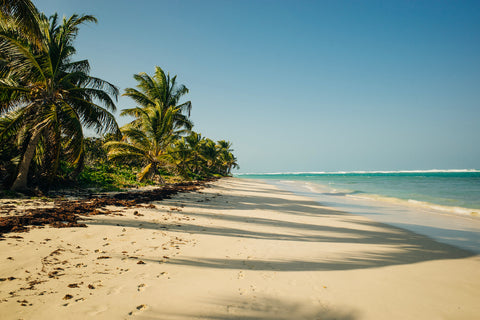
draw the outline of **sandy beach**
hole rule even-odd
[[[152,207],[132,208],[108,207],[119,214],[86,217],[87,228],[35,228],[26,233],[8,233],[0,244],[0,319],[302,319],[476,319],[480,313],[480,256],[405,230],[376,222],[367,218],[342,212],[259,181],[233,178],[223,178],[198,191],[179,194],[169,199],[153,203]]]

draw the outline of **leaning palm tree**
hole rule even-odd
[[[230,175],[232,169],[237,168],[238,170],[239,166],[237,160],[237,159],[232,152],[227,152],[225,153],[221,153],[220,160],[220,161],[222,165],[222,172],[220,172],[224,175]]]
[[[231,149],[232,144],[228,141],[222,140],[218,140],[216,146],[218,150],[218,170],[220,174],[225,175],[229,175],[232,168],[238,168],[237,158],[233,154],[233,149]]]
[[[175,128],[191,130],[193,125],[189,119],[191,109],[192,105],[190,101],[179,104],[181,98],[188,93],[188,89],[183,85],[176,84],[176,76],[170,77],[170,73],[166,74],[160,67],[156,66],[154,75],[150,76],[144,72],[134,75],[134,79],[138,82],[137,89],[133,88],[126,88],[123,95],[131,98],[142,108],[146,108],[157,105],[160,105],[164,113],[168,108],[173,107],[179,111],[175,115],[174,124]],[[128,109],[124,109],[120,115],[139,116],[138,107]]]
[[[76,52],[73,43],[78,33],[80,25],[87,22],[97,22],[96,18],[89,15],[80,16],[76,15],[66,18],[59,25],[56,13],[49,19],[40,14],[36,22],[41,35],[39,48],[18,29],[6,20],[0,21],[0,51],[5,59],[0,81],[0,114],[10,118],[10,124],[0,131],[0,141],[7,136],[16,135],[19,142],[25,147],[18,168],[18,173],[12,186],[13,190],[25,189],[30,166],[33,158],[43,158],[49,165],[49,176],[55,176],[62,157],[80,169],[83,159],[83,127],[91,128],[99,133],[106,131],[118,132],[118,126],[112,113],[116,108],[113,98],[117,98],[118,90],[114,85],[89,75],[89,64],[87,60],[73,61],[73,56]]]
[[[174,124],[175,118],[179,110],[173,107],[171,107],[164,111],[158,102],[156,105],[145,108],[138,108],[139,124],[128,124],[121,129],[123,136],[122,141],[111,141],[106,143],[105,146],[108,150],[108,159],[113,160],[141,159],[144,166],[137,176],[139,181],[143,181],[150,178],[158,177],[161,182],[164,182],[160,174],[160,169],[169,165],[170,156],[168,152],[169,148],[179,136],[181,131],[175,128]]]

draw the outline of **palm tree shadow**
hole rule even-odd
[[[425,261],[445,259],[458,259],[474,256],[475,253],[435,241],[425,236],[403,229],[380,223],[372,220],[358,219],[349,214],[327,208],[313,201],[296,199],[290,200],[283,197],[283,193],[277,197],[273,195],[270,189],[266,188],[265,192],[251,192],[247,195],[228,194],[222,195],[207,190],[188,194],[179,194],[175,198],[158,203],[161,205],[182,206],[182,212],[174,213],[180,217],[199,218],[192,222],[179,224],[178,222],[165,223],[116,218],[89,221],[89,225],[100,224],[156,230],[167,230],[172,232],[218,236],[228,238],[242,238],[263,241],[278,241],[278,247],[293,242],[299,246],[313,243],[337,245],[350,244],[363,249],[357,250],[343,251],[335,255],[314,254],[308,259],[283,258],[271,259],[247,259],[192,257],[179,257],[170,259],[169,264],[185,265],[203,268],[264,270],[286,271],[347,270],[371,268],[415,263]],[[268,210],[280,213],[277,218],[247,214],[252,210]],[[153,256],[144,258],[153,262],[162,262],[162,258]],[[342,223],[331,225],[325,222],[332,218]],[[204,217],[219,223],[198,223],[195,221],[205,221]],[[261,246],[262,242],[256,242],[255,245]],[[300,219],[301,215],[309,219]]]
[[[345,307],[341,309],[329,309],[319,306],[313,306],[308,303],[293,302],[275,298],[267,297],[257,297],[252,301],[235,297],[230,298],[221,298],[214,302],[220,309],[224,309],[225,313],[220,311],[216,312],[192,315],[187,313],[180,315],[186,318],[197,318],[212,320],[255,320],[260,319],[271,320],[310,319],[335,320],[353,320],[358,318],[359,312]],[[169,314],[164,314],[168,319]],[[207,301],[207,303],[212,303],[212,301]],[[174,317],[180,314],[175,314]]]

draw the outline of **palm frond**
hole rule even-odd
[[[126,88],[124,93],[123,96],[127,96],[134,100],[136,103],[143,107],[147,107],[155,104],[154,103],[151,99],[150,99],[143,93],[133,88]]]
[[[30,0],[0,0],[0,21],[5,21],[9,20],[14,22],[17,27],[22,33],[27,35],[30,39],[38,45],[41,32],[40,28],[38,24],[38,11]]]
[[[34,72],[33,75],[30,71],[30,76],[37,75],[43,80],[45,77],[43,70],[34,55],[30,50],[30,48],[13,37],[2,32],[0,32],[0,52],[6,55],[9,55],[17,59],[9,59],[8,65],[11,70],[18,70],[15,72],[21,72],[25,70],[29,70]]]
[[[68,105],[74,108],[79,115],[81,122],[85,127],[94,129],[98,133],[110,132],[116,135],[120,130],[113,114],[106,109],[92,102],[79,98],[71,96],[67,104]]]
[[[75,93],[89,99],[95,99],[105,105],[108,109],[112,111],[116,111],[116,106],[114,102],[108,93],[100,89],[89,88],[83,87],[76,87],[69,89],[69,92]]]

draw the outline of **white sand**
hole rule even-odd
[[[9,238],[0,242],[0,278],[16,277],[0,282],[0,319],[7,319],[321,319],[476,319],[480,313],[480,257],[448,245],[441,244],[421,235],[375,222],[364,217],[347,214],[257,181],[231,178],[221,180],[198,192],[178,195],[172,199],[155,203],[156,209],[131,209],[121,211],[125,216],[96,216],[87,221],[88,228],[53,229],[45,228],[17,234],[23,239]],[[145,216],[135,216],[135,210]]]

